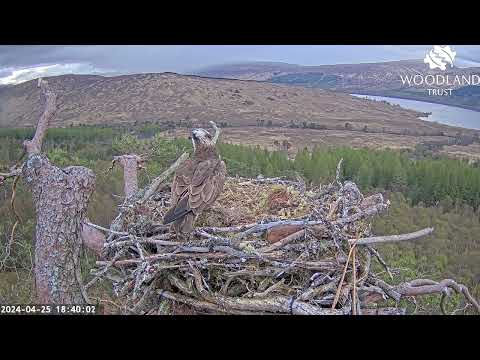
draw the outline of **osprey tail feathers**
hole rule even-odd
[[[168,211],[165,215],[163,221],[164,225],[166,225],[178,220],[180,220],[188,214],[192,212],[188,204],[188,196],[184,196],[175,206],[168,210]]]

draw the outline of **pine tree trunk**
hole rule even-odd
[[[94,189],[95,183],[95,175],[89,168],[73,166],[61,169],[51,164],[45,155],[37,153],[30,155],[23,169],[23,178],[31,189],[36,211],[37,222],[35,240],[35,277],[38,303],[72,304],[83,303],[87,300],[81,290],[79,261],[82,242],[81,235],[89,199]]]

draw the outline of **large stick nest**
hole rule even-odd
[[[395,307],[376,309],[376,302],[391,298],[399,301],[402,296],[439,292],[443,299],[450,294],[451,289],[462,293],[478,307],[466,288],[449,279],[442,282],[421,279],[395,286],[388,285],[371,271],[372,256],[379,260],[393,279],[393,275],[376,250],[368,244],[381,241],[404,240],[430,234],[434,229],[425,229],[416,233],[389,237],[372,237],[370,218],[387,209],[389,204],[380,193],[365,198],[353,182],[336,181],[326,186],[307,188],[304,182],[262,178],[252,179],[228,178],[223,192],[214,206],[197,220],[195,233],[179,238],[162,224],[162,219],[170,204],[169,186],[164,186],[148,201],[133,201],[124,206],[112,229],[105,245],[105,261],[97,261],[96,278],[111,281],[115,294],[124,301],[125,313],[150,314],[182,313],[271,314],[404,314],[406,310]]]

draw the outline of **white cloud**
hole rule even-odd
[[[45,77],[69,74],[108,74],[112,71],[97,68],[90,64],[80,63],[68,63],[64,64],[53,64],[19,68],[13,68],[13,67],[1,69],[1,73],[10,73],[6,76],[0,77],[0,85],[17,84],[41,77]]]

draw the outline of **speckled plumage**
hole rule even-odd
[[[192,132],[192,138],[195,150],[192,158],[185,161],[177,170],[175,174],[171,189],[172,197],[172,205],[164,218],[164,223],[167,224],[171,223],[175,232],[180,233],[188,233],[192,231],[196,218],[213,204],[223,189],[226,173],[226,165],[220,158],[217,152],[211,136],[208,132],[202,129],[194,129]]]

